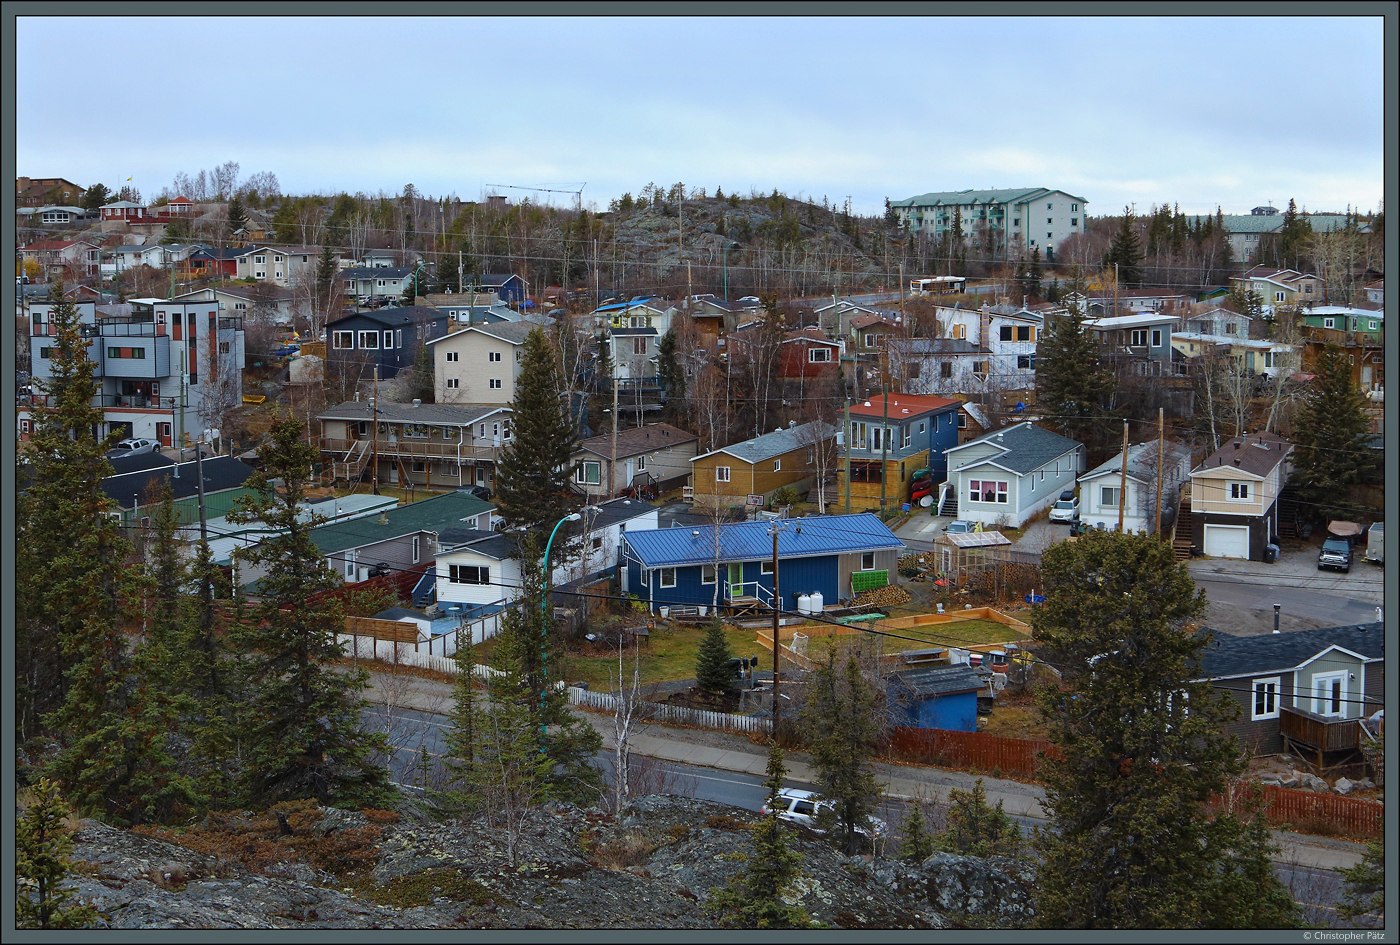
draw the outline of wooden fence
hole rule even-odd
[[[1050,749],[1050,743],[1043,739],[1020,739],[983,733],[909,727],[891,727],[889,735],[889,748],[895,756],[906,761],[923,764],[933,764],[950,768],[971,769],[1011,777],[1034,778],[1037,772],[1040,754]]]
[[[1045,739],[1020,739],[983,733],[903,727],[890,729],[888,745],[895,757],[909,762],[992,773],[1002,776],[1036,779],[1041,756],[1055,750]],[[1380,836],[1383,824],[1383,805],[1368,800],[1268,785],[1258,785],[1265,821],[1272,826],[1365,839]],[[1246,809],[1251,791],[1236,790],[1228,801],[1234,811]],[[1215,798],[1210,806],[1217,810],[1227,807],[1225,798]]]
[[[663,724],[675,724],[712,729],[765,734],[771,732],[771,718],[737,715],[658,703],[645,702],[640,705],[636,717],[641,720]],[[612,713],[616,706],[616,697],[611,694],[594,692],[572,687],[568,689],[569,704]]]

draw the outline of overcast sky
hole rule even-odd
[[[1308,210],[1378,209],[1382,198],[1382,19],[1378,18],[1198,18],[20,18],[17,36],[17,173],[119,187],[128,177],[150,200],[176,176],[236,160],[244,175],[271,170],[287,193],[399,193],[410,181],[425,195],[477,199],[493,184],[574,190],[598,208],[649,183],[809,196],[877,213],[885,201],[940,190],[1045,186],[1083,196],[1096,216],[1172,201],[1188,212],[1244,213],[1265,202],[1283,209],[1291,197]],[[496,191],[571,203],[571,195]]]

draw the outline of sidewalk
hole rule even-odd
[[[631,736],[631,750],[638,755],[686,765],[742,773],[762,778],[766,774],[767,754],[755,745],[751,750],[687,740],[688,729],[650,725],[648,733]],[[946,803],[949,789],[970,790],[978,777],[965,772],[928,766],[875,764],[876,779],[888,796],[899,800],[920,799]],[[1333,869],[1358,865],[1364,852],[1364,844],[1332,838],[1272,831],[1280,850],[1278,861],[1319,869]],[[372,674],[371,686],[364,695],[371,701],[384,701],[387,689],[394,691],[394,704],[428,713],[445,714],[451,709],[451,685],[410,675],[381,680],[381,674]],[[1044,791],[1036,785],[982,775],[989,804],[1001,803],[1009,815],[1043,821],[1046,815],[1040,804]],[[611,715],[574,708],[575,715],[593,726],[601,736],[604,750],[615,750],[616,744]],[[784,756],[789,780],[815,784],[817,777],[804,753],[790,752]],[[730,739],[738,743],[743,737],[735,735]]]

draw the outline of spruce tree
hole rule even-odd
[[[1294,444],[1292,482],[1304,507],[1325,518],[1351,519],[1355,517],[1355,508],[1349,497],[1349,490],[1359,483],[1374,461],[1369,444],[1371,425],[1366,412],[1366,401],[1352,380],[1352,365],[1348,354],[1335,345],[1327,345],[1314,367],[1315,378],[1309,385],[1294,418]]]
[[[328,321],[329,311],[332,303],[334,283],[338,270],[338,263],[337,256],[330,246],[325,246],[318,260],[315,276],[317,291],[317,308]]]
[[[982,778],[977,778],[971,792],[954,788],[949,790],[947,824],[939,839],[939,845],[949,852],[970,856],[1015,855],[1019,852],[1022,840],[1019,828],[1005,813],[1001,801],[994,808],[987,803],[985,789]]]
[[[771,804],[777,797],[782,790],[787,773],[783,751],[775,739],[770,737],[769,742],[766,766],[766,775],[763,784],[767,792],[765,802]]]
[[[1114,375],[1101,360],[1101,348],[1091,329],[1085,326],[1084,317],[1077,301],[1068,301],[1066,314],[1049,316],[1047,326],[1038,343],[1035,364],[1036,407],[1045,427],[1086,445],[1090,467],[1108,456],[1110,442],[1116,443],[1117,432],[1112,421],[1115,411],[1111,408],[1116,386]]]
[[[875,694],[864,678],[858,660],[849,654],[839,669],[833,649],[816,670],[800,715],[800,722],[818,778],[820,795],[834,805],[836,829],[831,836],[847,854],[859,852],[866,842],[861,831],[867,828],[880,794],[870,761],[880,735]]]
[[[511,442],[501,452],[497,465],[497,506],[508,524],[533,530],[550,529],[578,503],[570,487],[570,459],[577,442],[576,426],[569,414],[569,406],[563,399],[564,392],[555,356],[543,331],[536,327],[524,341],[521,371],[511,404],[513,429]]]
[[[697,655],[696,666],[696,686],[707,692],[722,694],[734,688],[734,675],[729,663],[731,655],[721,620],[717,616],[708,623]]]
[[[1126,287],[1134,287],[1140,285],[1142,280],[1142,261],[1143,257],[1136,230],[1135,217],[1129,208],[1125,207],[1119,226],[1103,259],[1105,269],[1115,267],[1119,285]]]
[[[227,205],[227,228],[229,237],[233,238],[239,230],[246,229],[248,223],[246,211],[240,198],[236,195],[231,197]]]
[[[912,864],[920,864],[935,851],[935,845],[928,833],[921,805],[916,802],[910,804],[910,810],[902,825],[901,831],[902,837],[898,853],[900,858]]]
[[[41,778],[31,790],[28,805],[18,819],[15,832],[15,862],[16,884],[15,924],[18,928],[71,929],[89,927],[98,917],[96,910],[84,904],[71,904],[75,894],[65,883],[69,871],[72,848],[71,829],[66,825],[71,812],[63,800],[55,783]]]
[[[1231,699],[1197,676],[1203,641],[1192,622],[1202,614],[1206,601],[1169,547],[1149,536],[1092,531],[1075,542],[1052,546],[1041,558],[1046,600],[1032,615],[1033,634],[1043,657],[1060,668],[1064,685],[1040,696],[1055,752],[1047,754],[1042,772],[1049,829],[1037,832],[1032,844],[1041,856],[1037,884],[1037,922],[1051,928],[1228,928],[1240,920],[1237,912],[1221,908],[1230,876],[1246,873],[1261,882],[1257,898],[1269,897],[1277,880],[1231,814],[1208,815],[1205,804],[1244,769],[1240,746],[1222,727],[1238,714]],[[1252,921],[1288,923],[1286,916],[1253,917]]]
[[[477,809],[480,800],[477,791],[477,748],[480,724],[478,718],[480,710],[476,692],[476,663],[469,630],[459,629],[454,659],[456,674],[453,684],[453,705],[450,715],[450,726],[445,737],[444,761],[448,772],[449,786],[439,799],[450,810],[463,813]]]
[[[1368,842],[1362,861],[1354,867],[1337,869],[1344,879],[1344,894],[1337,907],[1339,915],[1350,920],[1363,916],[1372,916],[1383,922],[1385,901],[1385,862],[1383,837],[1375,837]]]
[[[248,618],[236,630],[236,640],[246,662],[246,695],[241,703],[244,776],[242,792],[247,803],[269,805],[284,800],[315,797],[320,803],[341,806],[376,806],[391,802],[387,770],[375,759],[388,751],[385,736],[364,731],[360,716],[368,673],[362,668],[349,671],[335,665],[345,656],[337,635],[343,628],[342,608],[335,598],[313,596],[341,585],[310,536],[318,518],[301,510],[316,451],[302,439],[301,425],[292,417],[277,419],[259,456],[261,467],[247,482],[254,495],[241,497],[228,519],[239,524],[261,522],[276,533],[240,554],[241,561],[264,572],[257,585],[258,601],[248,608]]]

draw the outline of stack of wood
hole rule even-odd
[[[852,607],[878,607],[882,608],[907,603],[912,599],[909,593],[902,588],[895,585],[888,585],[861,593],[850,602]]]

